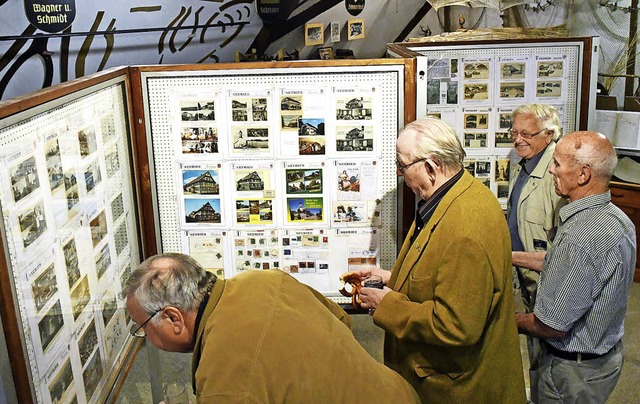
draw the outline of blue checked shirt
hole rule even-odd
[[[624,331],[624,319],[629,291],[632,284],[636,260],[636,246],[635,227],[627,216],[611,202],[610,191],[576,200],[559,209],[560,225],[552,246],[545,258],[538,289],[534,312],[537,318],[551,328],[567,332],[564,338],[552,338],[545,340],[556,348],[568,352],[603,354],[607,352],[622,338]]]

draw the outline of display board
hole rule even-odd
[[[395,261],[397,241],[397,179],[395,165],[395,140],[403,120],[405,62],[388,60],[338,66],[327,63],[318,65],[292,64],[284,68],[244,68],[221,66],[195,71],[142,71],[141,75],[154,206],[158,207],[156,222],[159,250],[188,253],[219,277],[229,277],[246,270],[280,269],[338,301],[339,275],[371,264],[390,269]]]
[[[541,41],[469,41],[462,43],[412,44],[408,43],[391,45],[389,51],[392,55],[406,57],[408,52],[416,58],[417,69],[416,94],[416,117],[427,115],[438,117],[451,125],[459,136],[467,154],[466,169],[492,190],[505,209],[507,203],[510,166],[520,159],[515,152],[508,130],[511,126],[511,113],[517,106],[530,103],[541,103],[555,106],[559,113],[564,133],[587,128],[589,117],[594,117],[595,94],[597,63],[597,38],[560,38]]]
[[[23,112],[8,115],[9,108],[0,108],[0,201],[3,215],[2,232],[4,262],[0,262],[2,281],[3,327],[8,335],[18,401],[45,403],[86,403],[105,402],[132,346],[124,303],[118,296],[121,286],[133,267],[140,263],[140,246],[131,143],[128,119],[126,74],[121,74],[102,82],[71,91],[72,87],[41,95],[42,99],[53,98],[41,104],[36,96],[27,101],[37,103]],[[24,359],[28,380],[21,379],[20,358]],[[16,324],[11,323],[14,308]]]

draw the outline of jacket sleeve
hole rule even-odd
[[[495,280],[492,271],[489,258],[480,244],[470,236],[449,239],[447,245],[437,257],[431,256],[428,261],[423,257],[421,262],[417,262],[410,279],[407,294],[396,292],[389,292],[382,300],[374,315],[374,322],[399,339],[439,346],[467,346],[475,344],[481,337],[487,321],[493,310],[493,297]],[[430,267],[428,271],[418,268],[426,265]]]

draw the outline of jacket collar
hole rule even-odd
[[[547,171],[548,165],[552,158],[556,145],[555,141],[552,141],[545,149],[540,160],[536,166],[530,174],[531,178],[532,177],[542,178]]]
[[[409,241],[410,236],[415,230],[415,221],[410,230],[401,254],[398,258],[399,266],[396,277],[392,276],[389,283],[393,285],[394,290],[399,290],[406,281],[413,267],[418,262],[418,258],[423,252],[430,239],[433,232],[453,202],[475,182],[475,178],[464,169],[462,176],[442,198],[429,220],[416,238],[414,242]]]
[[[226,281],[223,279],[217,279],[210,293],[208,301],[198,324],[198,329],[193,331],[196,333],[196,338],[193,351],[192,362],[192,386],[194,394],[196,394],[196,384],[195,377],[196,371],[200,362],[201,354],[201,348],[204,331],[208,323],[208,319],[217,305],[223,293]]]

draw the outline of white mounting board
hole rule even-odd
[[[378,185],[382,207],[380,225],[373,230],[380,233],[379,249],[379,263],[382,268],[391,269],[395,261],[398,230],[397,178],[395,168],[395,140],[401,127],[404,114],[404,64],[386,65],[301,67],[222,70],[153,72],[142,72],[142,79],[147,135],[149,148],[153,201],[159,249],[163,252],[178,251],[185,252],[183,237],[188,230],[181,221],[179,213],[181,209],[176,176],[176,168],[183,160],[176,151],[175,117],[171,107],[175,102],[177,88],[180,93],[196,92],[203,88],[224,93],[258,90],[276,92],[281,89],[357,87],[361,89],[374,88],[379,101],[376,134],[379,147],[375,153],[382,166]],[[334,279],[347,270],[348,263],[345,255],[342,265],[332,265],[330,269],[331,282],[325,286],[314,286],[325,295],[334,295],[337,290]],[[246,228],[233,223],[228,223],[216,228],[222,234],[248,230],[282,230],[282,221],[271,226]],[[291,159],[280,155],[273,155],[268,157],[248,157],[251,163],[272,163],[278,166]],[[339,230],[329,223],[309,225],[326,233]],[[237,156],[218,156],[216,161],[224,165],[239,160]],[[303,162],[331,160],[324,156],[301,157],[295,161]],[[220,144],[229,140],[230,132],[220,131]],[[226,277],[234,274],[225,269]],[[225,265],[229,266],[229,258],[225,257]],[[330,262],[336,262],[335,253]],[[349,159],[334,159],[341,162]]]

